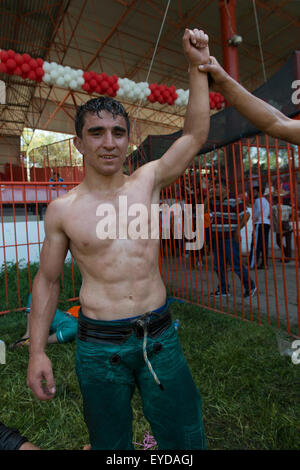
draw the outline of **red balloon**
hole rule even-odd
[[[82,88],[83,90],[88,92],[90,91],[90,87],[89,83],[85,82],[82,86]]]
[[[3,73],[7,73],[7,67],[5,63],[1,62],[0,65],[0,72]]]
[[[28,74],[28,77],[27,78],[31,80],[34,80],[35,81],[37,77],[35,72],[34,70],[30,70]]]
[[[91,78],[90,72],[84,72],[83,77],[84,78],[86,82],[90,80]]]
[[[22,72],[21,67],[16,67],[14,70],[14,75],[16,75],[21,76],[22,74]]]
[[[110,97],[114,92],[113,90],[112,87],[109,87],[106,91],[106,92]]]
[[[16,54],[13,50],[12,51],[11,49],[7,51],[7,54],[9,59],[14,59]]]
[[[97,86],[98,85],[96,80],[93,78],[89,81],[89,83],[91,88],[95,89]]]
[[[6,62],[7,61],[9,57],[7,51],[3,50],[1,50],[0,53],[0,58],[2,62]]]
[[[25,63],[29,63],[31,59],[30,55],[26,53],[24,53],[23,56],[22,56]]]
[[[17,64],[18,65],[22,65],[24,62],[23,58],[21,54],[16,54],[15,57],[14,61],[15,60]]]
[[[118,83],[115,82],[112,86],[113,91],[116,92],[118,91],[119,87]]]
[[[151,103],[152,101],[152,103],[156,101],[156,99],[154,95],[152,94],[150,94],[147,98]]]
[[[28,63],[23,63],[21,67],[22,73],[26,74],[27,73],[30,71],[30,67]]]
[[[102,80],[101,85],[102,90],[105,91],[109,88],[109,85],[107,81],[106,80]]]
[[[159,89],[156,88],[153,93],[154,97],[158,99],[160,97],[160,93]]]
[[[10,71],[15,69],[17,65],[15,60],[14,60],[10,58],[10,59],[7,60],[6,65],[8,70]]]
[[[37,65],[38,67],[42,67],[44,62],[42,58],[38,58],[36,59]]]
[[[38,78],[41,78],[44,74],[45,73],[43,69],[41,67],[37,67],[39,68],[36,68],[35,72]]]
[[[111,85],[109,86],[113,85],[114,81],[113,77],[111,76],[109,76],[107,80],[109,85]]]
[[[37,67],[37,63],[35,59],[31,59],[29,62],[29,66],[33,69],[36,69]]]

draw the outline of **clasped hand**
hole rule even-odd
[[[210,54],[208,45],[209,39],[207,34],[205,34],[203,30],[195,29],[191,30],[189,29],[185,29],[183,40],[183,47],[185,55],[190,66],[196,65],[206,64],[209,62]]]

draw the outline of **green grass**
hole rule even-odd
[[[299,395],[298,398],[300,365],[294,365],[289,357],[281,356],[278,351],[275,332],[272,328],[248,323],[223,315],[209,312],[189,304],[172,305],[173,316],[180,319],[179,334],[182,346],[196,383],[202,395],[204,419],[207,437],[208,449],[269,449],[299,449]],[[81,449],[88,441],[88,436],[82,416],[81,399],[74,368],[75,343],[63,345],[49,345],[46,350],[52,362],[57,388],[56,398],[48,402],[41,402],[36,399],[26,385],[26,373],[28,357],[27,347],[7,352],[5,365],[0,365],[0,398],[1,420],[8,425],[16,427],[33,442],[44,449]],[[8,344],[21,336],[24,331],[26,318],[23,313],[17,312],[0,317],[1,338]],[[143,416],[140,397],[136,393],[133,400],[134,418],[134,430],[133,441],[141,443],[147,430],[151,433],[150,427]]]
[[[21,262],[18,266],[14,263],[7,263],[5,271],[4,269],[4,265],[0,266],[0,312],[2,311],[11,310],[26,306],[28,295],[39,266],[39,263],[32,263],[29,265]],[[65,301],[70,298],[78,297],[81,283],[81,276],[78,267],[74,264],[73,268],[71,263],[65,263],[63,274],[61,278],[61,292],[60,307],[62,308],[70,305],[70,303]],[[74,288],[73,286],[72,277],[74,280]]]
[[[299,425],[300,421],[299,388],[300,365],[293,364],[290,357],[279,355],[275,329],[268,324],[258,325],[206,310],[191,304],[171,304],[172,318],[179,318],[180,326],[178,331],[182,346],[196,383],[202,396],[208,450],[229,450],[233,449],[266,450],[299,449],[300,445]],[[48,402],[42,402],[36,399],[26,385],[28,351],[26,347],[6,352],[6,365],[0,365],[0,421],[17,428],[34,443],[44,449],[81,449],[88,441],[88,435],[82,416],[82,402],[74,368],[75,342],[63,345],[49,345],[46,350],[52,362],[57,388],[56,397]],[[0,338],[8,345],[21,336],[25,332],[26,317],[21,311],[0,316]],[[133,399],[134,422],[133,427],[133,442],[143,442],[145,431],[152,432],[143,415],[140,398],[136,392]],[[10,285],[9,308],[19,308],[15,266],[11,266],[8,273]],[[66,299],[74,296],[69,267],[65,268],[65,292],[59,307],[63,309],[67,304]],[[22,289],[20,293],[23,304],[26,304],[28,292],[28,272],[25,268],[19,272]],[[0,310],[5,310],[6,300],[3,296],[3,282],[0,288]],[[80,278],[75,267],[76,289],[80,284]],[[31,271],[37,270],[37,266],[32,266]]]

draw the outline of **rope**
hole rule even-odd
[[[262,45],[261,40],[259,27],[257,13],[255,0],[252,0],[253,4],[254,13],[256,25],[258,40],[260,52],[261,59],[263,72],[264,79],[265,83],[267,80],[264,62],[263,52],[262,49]]]
[[[147,340],[148,338],[147,323],[149,320],[149,313],[145,313],[137,322],[143,329],[144,333],[143,344],[143,354],[144,360],[149,370],[155,381],[159,386],[161,390],[165,390],[164,389],[153,368],[149,359],[148,360],[147,351]]]
[[[231,17],[227,4],[227,0],[225,0],[224,3],[224,4],[226,11],[227,17],[228,15],[229,24],[231,31],[231,35],[233,36],[235,34],[233,30],[231,21]]]
[[[161,25],[159,33],[157,39],[154,51],[153,52],[150,64],[146,78],[145,82],[148,82],[149,78],[152,68],[154,60],[163,29],[165,22],[167,14],[170,4],[171,0],[168,0],[163,19]],[[132,134],[134,133],[135,127],[139,112],[141,107],[142,99],[139,100],[136,113],[136,116],[133,123],[132,130]]]
[[[152,67],[156,53],[157,49],[160,39],[164,25],[171,0],[168,0],[168,4],[167,4],[166,8],[162,22],[158,37],[156,43],[155,49],[153,53],[147,76],[146,79],[146,81],[147,83],[152,69]]]

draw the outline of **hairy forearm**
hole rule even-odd
[[[257,128],[262,131],[276,137],[281,137],[280,132],[283,131],[284,126],[284,122],[286,118],[282,113],[275,108],[264,101],[258,98],[249,92],[237,82],[228,75],[227,78],[222,83],[218,84],[218,88],[230,105],[236,109]]]
[[[51,282],[40,272],[35,277],[32,294],[32,300],[30,316],[30,354],[37,354],[44,351],[48,340],[49,330],[55,313],[59,295],[59,280]]]

